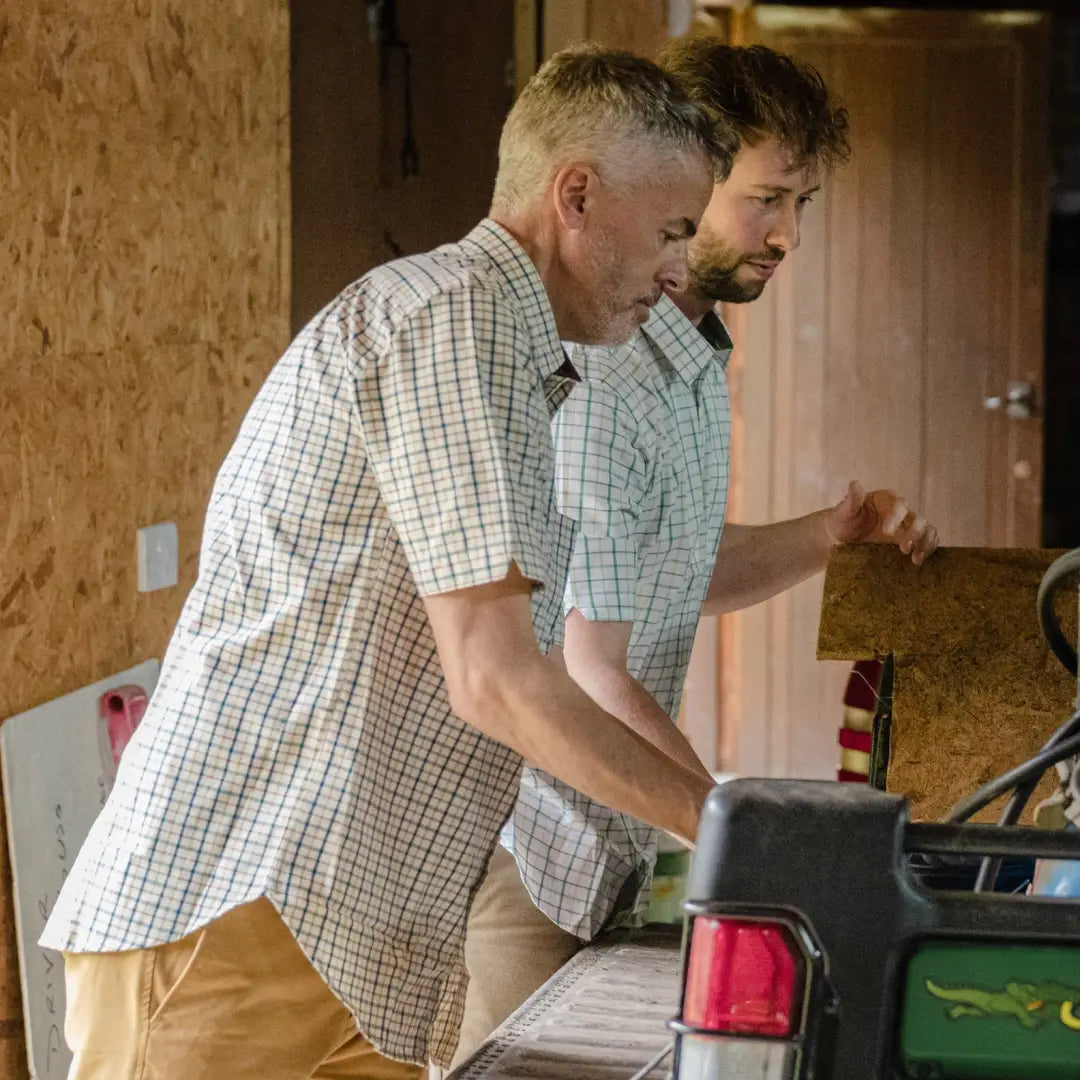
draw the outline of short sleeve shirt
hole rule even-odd
[[[385,1055],[416,1061],[446,1061],[456,1044],[462,990],[461,957],[467,907],[519,788],[520,757],[452,716],[422,597],[502,579],[513,561],[534,582],[533,623],[542,648],[561,640],[561,606],[573,531],[556,510],[550,418],[566,390],[556,371],[566,362],[547,297],[534,266],[510,234],[486,220],[461,242],[378,268],[345,290],[301,332],[262,387],[217,478],[205,522],[199,573],[167,652],[151,705],[124,756],[113,792],[80,852],[41,939],[47,947],[77,951],[123,950],[176,940],[239,905],[265,895],[274,903],[315,967],[355,1015],[360,1029]]]
[[[554,418],[559,508],[578,525],[564,604],[592,620],[634,623],[628,651],[628,670],[675,720],[696,630],[717,554],[726,508],[730,414],[726,377],[731,341],[719,318],[710,315],[699,330],[670,300],[664,297],[629,344],[615,348],[575,348],[574,365],[583,378]],[[657,830],[599,804],[540,770],[526,767],[514,816],[503,833],[503,843],[515,854],[525,885],[539,908],[564,929],[588,940],[615,916],[633,919],[648,903],[648,882],[656,859]]]

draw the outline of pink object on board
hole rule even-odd
[[[100,715],[106,725],[114,764],[118,766],[124,750],[142,718],[148,705],[148,696],[143,687],[132,684],[111,689],[101,696],[99,703]]]
[[[872,732],[857,731],[847,727],[839,729],[838,737],[839,745],[845,749],[851,749],[866,753],[872,753]]]

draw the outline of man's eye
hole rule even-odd
[[[761,206],[770,206],[776,204],[779,200],[779,195],[775,194],[767,196],[759,196],[756,200]]]
[[[804,196],[799,199],[800,205],[805,205],[813,201],[813,196]]]

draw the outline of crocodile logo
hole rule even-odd
[[[928,979],[924,982],[931,995],[949,1004],[946,1013],[950,1020],[959,1020],[966,1017],[984,1018],[996,1016],[1011,1017],[1024,1029],[1035,1030],[1056,1018],[1070,1031],[1080,1032],[1080,988],[1053,981],[1030,983],[1013,980],[1006,981],[1004,991],[990,991],[970,986],[942,987]]]

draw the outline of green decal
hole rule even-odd
[[[1026,984],[1013,979],[1006,982],[1004,991],[989,991],[975,987],[943,987],[926,978],[925,987],[934,997],[951,1004],[946,1013],[950,1019],[957,1020],[967,1017],[1005,1016],[1014,1018],[1023,1028],[1034,1030],[1056,1017],[1069,1030],[1080,1032],[1080,988],[1053,981]]]

